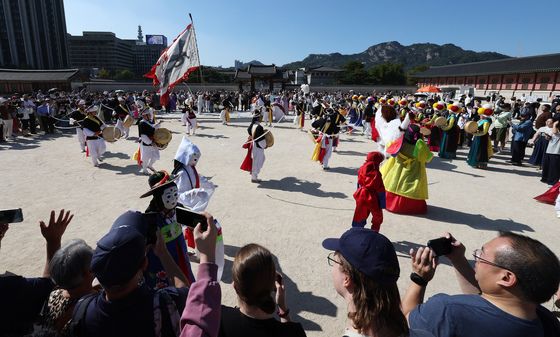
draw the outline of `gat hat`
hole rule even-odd
[[[395,250],[391,242],[383,235],[370,229],[358,227],[353,227],[348,230],[338,239],[325,239],[321,245],[328,250],[339,251],[344,258],[355,268],[376,282],[383,284],[389,284],[394,283],[399,279],[400,269]]]
[[[252,116],[253,118],[257,117],[261,117],[262,115],[260,110],[259,109],[255,109],[253,112]]]
[[[146,256],[146,237],[138,230],[133,226],[143,219],[141,213],[137,212],[128,212],[118,217],[109,232],[97,242],[97,246],[94,252],[90,266],[93,273],[104,287],[109,287],[118,285],[122,285],[131,280],[134,275],[138,272]]]
[[[150,188],[150,190],[140,196],[140,198],[144,198],[153,194],[158,190],[162,190],[174,183],[176,177],[170,176],[168,172],[161,170],[163,171],[158,171],[149,176],[148,181]]]

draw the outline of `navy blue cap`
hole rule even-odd
[[[373,280],[379,283],[386,284],[394,283],[398,280],[400,272],[399,264],[395,250],[391,241],[381,234],[370,229],[358,227],[353,227],[348,230],[338,239],[325,239],[322,244],[325,249],[337,251],[355,268]]]
[[[118,285],[122,285],[130,281],[140,268],[146,256],[146,238],[138,230],[131,226],[124,225],[118,226],[113,225],[110,231],[97,242],[97,246],[94,252],[91,263],[91,270],[103,286],[108,287]],[[122,219],[121,215],[117,220]]]

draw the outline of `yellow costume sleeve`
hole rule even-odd
[[[429,162],[431,161],[433,157],[433,153],[429,150],[429,148],[425,142],[421,139],[420,139],[416,141],[415,148],[414,147],[413,155],[419,162],[424,163]]]
[[[451,129],[455,122],[455,116],[451,116],[449,120],[448,121],[447,125],[444,127],[442,127],[443,132],[444,131],[447,131]]]
[[[482,125],[482,130],[477,132],[472,135],[476,136],[482,136],[488,133],[490,127],[490,123],[488,121],[484,121]]]

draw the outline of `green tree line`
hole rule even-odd
[[[338,79],[340,84],[371,85],[412,85],[416,84],[416,80],[410,76],[414,74],[425,70],[429,67],[425,65],[415,67],[406,72],[402,64],[390,63],[385,63],[374,66],[368,69],[359,61],[350,61],[343,67],[344,71]]]

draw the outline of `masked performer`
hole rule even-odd
[[[187,247],[184,240],[181,225],[177,222],[175,210],[178,202],[178,189],[176,184],[167,172],[163,171],[158,171],[151,175],[149,179],[150,190],[142,195],[141,198],[152,196],[152,199],[145,213],[153,217],[154,221],[161,232],[168,251],[175,262],[188,279],[190,285],[194,280],[194,276],[192,272],[188,255]],[[150,250],[148,254],[148,269],[145,274],[145,279],[148,285],[153,288],[161,288],[172,286],[169,282],[167,275],[160,259]]]

